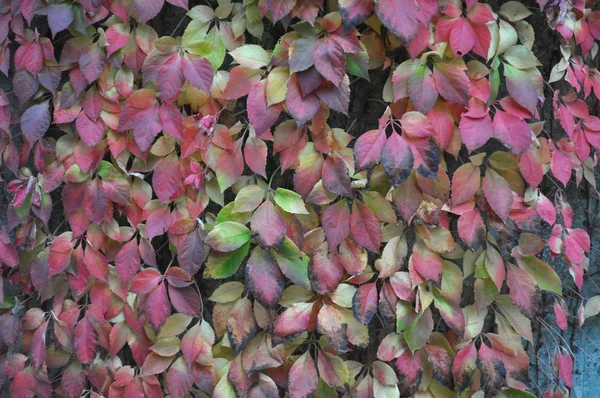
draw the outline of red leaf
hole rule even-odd
[[[361,170],[374,167],[379,162],[381,153],[385,143],[386,143],[386,134],[380,130],[371,130],[360,135],[356,141],[354,147],[354,152],[357,170]]]
[[[278,265],[269,252],[256,246],[248,260],[246,267],[245,282],[253,297],[262,305],[267,308],[274,308],[282,297],[285,285],[285,280]]]
[[[76,129],[83,142],[85,142],[88,146],[93,147],[99,143],[103,139],[105,124],[100,118],[96,121],[91,120],[86,114],[85,112],[81,112],[77,117],[75,123]]]
[[[456,58],[459,58],[468,53],[474,46],[476,38],[474,31],[467,19],[460,17],[454,23],[450,35],[450,44],[454,53]]]
[[[328,242],[331,247],[337,247],[350,233],[350,211],[346,200],[342,200],[328,207],[322,215],[322,226]]]
[[[378,294],[376,282],[361,285],[353,297],[352,306],[354,317],[360,322],[366,325],[370,323],[377,311],[377,304]]]
[[[477,352],[474,342],[461,349],[458,353],[457,353],[452,366],[452,370],[455,382],[461,393],[471,384],[471,378],[477,367],[476,360],[477,362]]]
[[[155,192],[158,198],[161,202],[165,202],[171,198],[179,189],[181,182],[181,176],[179,160],[176,154],[173,153],[162,159],[156,166],[153,172],[152,183]]]
[[[314,361],[308,352],[306,352],[298,358],[291,367],[289,371],[289,393],[292,398],[305,398],[311,396],[316,391],[318,379],[317,370]]]
[[[77,398],[81,396],[83,391],[86,387],[88,382],[85,374],[80,363],[75,361],[70,364],[65,370],[62,374],[61,379],[61,387],[65,392],[67,398]]]
[[[395,366],[398,371],[398,386],[405,396],[413,396],[419,387],[423,373],[423,369],[421,357],[419,352],[411,353],[410,350],[406,350],[402,354],[395,362]]]
[[[466,163],[458,168],[454,173],[452,179],[452,206],[455,207],[472,199],[473,197],[478,191],[480,187],[480,168],[470,163]]]
[[[313,52],[313,59],[318,61],[314,65],[317,70],[323,77],[331,82],[336,86],[340,85],[345,74],[346,61],[342,47],[332,37],[323,37],[316,42]]]
[[[482,184],[485,196],[493,211],[504,221],[507,219],[512,206],[513,199],[512,196],[512,192],[508,183],[503,177],[493,170],[488,168]]]
[[[482,146],[491,138],[493,129],[491,117],[487,114],[481,118],[473,118],[466,116],[462,116],[459,123],[459,129],[461,133],[461,137],[463,142],[469,151],[472,151]]]
[[[162,207],[153,211],[148,217],[146,223],[146,227],[149,241],[156,236],[164,234],[170,227],[172,222],[172,218],[171,213],[168,207]]]
[[[44,362],[46,358],[46,333],[48,325],[48,320],[39,327],[33,335],[31,342],[31,353],[33,360],[33,365],[38,369]]]
[[[280,105],[267,106],[266,90],[267,80],[265,79],[254,84],[250,90],[247,101],[247,110],[249,119],[259,136],[271,128],[271,127],[277,120],[281,111]]]
[[[353,236],[357,243],[358,243],[366,249],[373,252],[378,252],[381,244],[381,229],[379,221],[373,211],[367,206],[356,199],[353,204],[350,225]]]
[[[473,209],[459,216],[457,225],[460,238],[472,249],[476,250],[482,245],[485,240],[486,228],[480,213],[479,209]]]
[[[517,154],[525,152],[530,146],[532,139],[532,135],[531,130],[525,121],[520,118],[509,113],[496,110],[493,122],[493,136],[510,147],[513,153]]]
[[[184,398],[194,384],[194,375],[192,371],[186,363],[183,357],[179,357],[171,366],[166,377],[166,382],[169,393],[169,395],[175,398]]]
[[[252,307],[252,302],[246,297],[238,300],[233,307],[229,318],[227,321],[227,329],[230,342],[235,355],[239,354],[254,336],[258,330]]]
[[[249,138],[246,142],[244,146],[244,157],[245,161],[248,166],[253,172],[262,176],[266,178],[266,173],[265,169],[266,165],[268,151],[266,143],[262,140],[254,138]]]
[[[508,277],[507,281],[511,298],[516,307],[526,316],[532,320],[538,310],[539,305],[540,295],[536,288],[536,283],[534,278],[527,272],[518,267],[508,263]]]
[[[470,86],[470,81],[463,69],[456,65],[443,63],[435,63],[433,74],[434,76],[436,90],[438,91],[443,98],[449,101],[466,105],[468,104],[468,94]]]
[[[251,230],[257,242],[261,247],[266,248],[274,247],[275,248],[280,248],[285,239],[287,228],[285,221],[277,209],[270,200],[266,200],[254,213],[251,219]]]
[[[117,273],[122,280],[128,282],[135,276],[140,267],[141,260],[136,239],[134,238],[122,247],[117,254],[115,258],[115,265]]]
[[[97,334],[90,321],[87,315],[82,319],[80,320],[74,330],[74,346],[77,357],[82,364],[88,364],[94,360],[96,353]]]
[[[137,274],[131,283],[131,292],[139,294],[147,293],[156,287],[160,281],[163,276],[153,269],[145,269]]]
[[[494,396],[505,385],[506,369],[499,355],[492,349],[488,347],[482,342],[478,352],[477,366],[481,372],[481,386],[487,396]]]
[[[414,245],[412,254],[409,260],[409,270],[413,286],[422,283],[422,280],[433,282],[435,284],[439,284],[442,276],[442,260],[440,255],[428,249],[426,245],[420,242],[419,242]]]
[[[157,286],[148,296],[145,304],[146,312],[149,322],[155,329],[159,329],[165,322],[171,311],[171,305],[167,296],[167,290],[164,282],[160,282]]]
[[[381,154],[381,161],[386,175],[393,186],[396,187],[400,186],[411,174],[414,163],[414,158],[412,150],[404,139],[400,135],[393,131],[383,147]]]
[[[286,95],[286,105],[291,116],[297,121],[301,123],[308,121],[313,117],[319,108],[320,104],[319,98],[317,96],[314,92],[304,96],[299,84],[297,75],[293,74],[288,81],[288,89]]]
[[[375,3],[375,10],[379,18],[388,29],[395,35],[407,43],[411,41],[417,32],[420,23],[427,25],[429,21],[437,9],[437,1],[425,0],[427,1],[403,0],[382,0]]]
[[[43,136],[50,126],[51,120],[49,105],[49,99],[39,104],[33,105],[26,110],[21,117],[21,129],[23,134],[29,143],[33,144]]]
[[[565,188],[571,177],[572,172],[571,163],[568,158],[564,155],[562,151],[556,148],[552,153],[552,157],[551,168],[554,175],[562,184]]]
[[[327,242],[323,242],[315,251],[311,256],[311,260],[308,266],[308,274],[313,291],[320,295],[324,295],[332,293],[337,287],[343,275],[343,269],[336,257],[330,255]]]
[[[108,280],[108,261],[106,257],[101,253],[97,251],[90,247],[87,247],[84,253],[84,262],[90,274],[96,278],[105,282],[109,281]]]
[[[322,173],[323,186],[332,193],[348,197],[352,197],[351,179],[350,178],[347,167],[342,158],[337,156],[328,156],[323,164]]]
[[[238,99],[248,94],[252,86],[261,79],[259,72],[255,70],[241,66],[235,66],[231,70],[227,84],[223,93],[223,97],[227,99]]]
[[[268,0],[267,2],[269,13],[270,11],[274,23],[282,19],[292,11],[296,4],[296,0]]]
[[[374,5],[373,1],[355,0],[340,0],[338,5],[345,29],[349,29],[359,25],[372,15],[374,10]]]
[[[168,289],[171,303],[177,312],[188,316],[197,317],[201,316],[202,306],[200,298],[195,288],[191,286],[181,287],[176,287],[169,285]]]
[[[535,188],[542,182],[544,173],[542,164],[538,156],[535,154],[538,152],[530,149],[521,155],[519,160],[520,170],[526,182],[534,188]]]
[[[184,131],[183,123],[183,119],[181,113],[177,107],[171,103],[167,102],[163,102],[163,103],[160,107],[160,115],[159,115],[162,126],[163,131],[170,136],[178,139],[184,142],[183,129]]]
[[[572,388],[573,384],[573,360],[571,355],[565,349],[561,347],[556,355],[559,371],[559,376],[563,381],[567,387]]]
[[[87,183],[83,198],[83,203],[86,213],[91,221],[97,224],[101,224],[108,209],[108,198],[98,177]]]
[[[207,93],[210,93],[213,79],[213,71],[212,64],[206,59],[198,55],[188,53],[183,56],[183,72],[186,80],[187,80],[195,87]]]
[[[295,303],[286,309],[283,313],[279,315],[274,324],[273,339],[273,344],[280,344],[295,337],[306,330],[310,322],[314,303]]]
[[[32,371],[31,367],[28,367],[23,370],[19,372],[10,384],[11,397],[18,398],[28,398],[35,397],[36,393],[36,389],[35,389],[37,381]]]

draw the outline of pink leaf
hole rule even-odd
[[[482,184],[485,196],[493,211],[504,221],[507,219],[512,206],[513,199],[512,192],[508,183],[503,177],[493,170],[488,168]]]
[[[318,110],[320,103],[319,99],[315,93],[311,93],[306,96],[304,96],[300,87],[297,76],[295,74],[290,77],[288,83],[288,89],[286,95],[286,105],[291,116],[299,122],[303,123],[311,119]]]
[[[569,181],[571,177],[572,170],[571,169],[571,164],[568,158],[564,155],[560,149],[555,149],[552,153],[552,157],[551,168],[554,175],[565,187]]]
[[[280,248],[284,241],[287,229],[285,221],[279,212],[270,200],[266,200],[254,213],[251,219],[251,229],[252,233],[255,237],[256,241],[261,247],[266,248],[274,247],[275,248]]]
[[[381,229],[379,221],[373,211],[367,206],[356,199],[353,204],[350,222],[352,234],[357,243],[358,243],[366,249],[373,252],[378,252],[381,242]]]
[[[194,373],[187,365],[183,357],[179,357],[171,366],[166,377],[166,382],[169,393],[173,398],[184,398],[194,384]]]
[[[313,52],[313,59],[316,60],[315,67],[320,74],[326,79],[333,83],[335,86],[339,86],[342,81],[345,71],[346,61],[342,47],[335,40],[330,37],[323,37],[316,42]]]
[[[253,251],[246,265],[246,275],[245,282],[253,296],[260,304],[267,308],[272,308],[276,307],[283,294],[285,284],[285,280],[278,265],[269,252],[257,246]]]
[[[281,111],[280,105],[267,106],[266,90],[267,80],[265,79],[254,84],[250,90],[247,101],[247,110],[249,119],[259,136],[268,130],[277,120]]]
[[[148,295],[147,300],[145,304],[147,317],[150,323],[155,329],[159,329],[165,322],[171,311],[171,306],[167,294],[167,290],[164,282],[158,284],[156,288]]]
[[[192,54],[185,54],[183,60],[183,72],[186,80],[187,80],[195,87],[207,93],[210,93],[213,79],[213,71],[212,64],[206,59],[198,55]]]
[[[247,165],[253,172],[262,176],[266,178],[266,165],[268,150],[266,143],[262,140],[254,138],[248,138],[244,146],[244,158]]]
[[[82,364],[88,364],[95,358],[96,352],[97,335],[87,315],[82,319],[80,320],[74,330],[74,346],[77,357]]]
[[[202,306],[200,298],[195,288],[191,286],[179,287],[174,287],[173,285],[169,285],[168,290],[171,303],[177,312],[188,316],[197,317],[201,316]]]
[[[528,149],[531,143],[532,137],[531,130],[525,121],[509,113],[497,110],[493,122],[493,136],[501,141],[510,147],[513,153],[517,154],[522,153]]]
[[[155,192],[158,198],[161,202],[165,202],[171,198],[179,189],[181,181],[180,165],[176,154],[171,154],[161,160],[156,166],[153,173],[152,184]]]
[[[353,297],[352,306],[354,317],[360,322],[366,325],[370,323],[377,311],[377,302],[378,294],[376,282],[361,285]]]
[[[380,130],[371,130],[364,133],[359,136],[354,146],[354,152],[357,170],[361,170],[374,167],[379,162],[381,153],[384,145],[386,142],[386,134]]]
[[[117,273],[123,281],[130,281],[135,275],[139,269],[141,260],[136,239],[136,237],[122,247],[117,254],[115,258],[115,265]]]
[[[181,113],[177,107],[171,103],[165,101],[160,107],[160,115],[159,115],[162,126],[163,131],[170,136],[178,139],[184,142],[183,129],[184,131],[183,123],[183,119]]]
[[[467,19],[463,18],[458,18],[454,23],[450,35],[450,44],[454,53],[456,58],[459,58],[468,53],[474,46],[476,37],[473,29]]]
[[[311,396],[314,391],[316,391],[318,379],[317,370],[314,361],[308,352],[306,352],[298,358],[291,367],[289,371],[289,393],[292,398],[303,398]]]
[[[134,9],[136,13],[140,19],[142,23],[146,23],[153,18],[159,13],[163,6],[165,0],[134,0]]]
[[[383,147],[381,155],[381,161],[386,175],[391,184],[395,187],[400,186],[411,174],[414,163],[414,158],[412,150],[404,139],[400,135],[393,131]]]
[[[108,209],[108,198],[103,188],[99,178],[95,178],[86,185],[85,191],[83,197],[83,204],[87,214],[91,221],[97,224],[101,224]]]
[[[459,128],[463,142],[469,151],[472,151],[482,146],[491,138],[493,129],[492,121],[489,115],[486,114],[483,118],[473,118],[466,116],[462,116],[459,124]]]
[[[343,275],[343,269],[336,257],[330,255],[328,244],[324,241],[315,251],[311,256],[311,260],[308,266],[308,274],[313,291],[320,295],[324,295],[332,293],[337,287]]]
[[[323,186],[330,192],[339,195],[350,197],[352,196],[351,180],[348,171],[347,167],[342,158],[338,156],[328,156],[323,164],[322,173]]]
[[[436,90],[438,91],[443,98],[449,101],[467,105],[468,101],[468,94],[470,86],[470,82],[464,70],[457,65],[442,63],[436,63],[433,72]]]
[[[342,200],[328,207],[323,214],[322,219],[322,226],[328,242],[331,247],[337,247],[350,233],[350,211],[346,200]]]

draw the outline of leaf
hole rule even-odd
[[[268,150],[267,146],[263,140],[252,138],[248,138],[244,146],[244,158],[247,165],[253,172],[262,176],[266,178],[266,165]]]
[[[398,387],[402,391],[402,397],[409,397],[415,394],[421,382],[423,374],[423,366],[421,357],[419,352],[413,354],[408,350],[402,353],[394,363],[399,375],[398,380],[399,380]]]
[[[171,198],[179,189],[181,182],[181,176],[179,160],[176,154],[171,154],[162,159],[156,166],[153,172],[152,181],[152,185],[157,196],[161,202],[165,202]]]
[[[331,193],[348,197],[352,197],[351,179],[348,173],[348,169],[343,159],[337,156],[328,156],[323,164],[322,173],[323,186]]]
[[[82,370],[82,367],[80,363],[76,361],[74,361],[67,367],[62,375],[61,380],[61,387],[65,392],[67,398],[75,398],[80,397],[87,385],[87,378],[85,374]]]
[[[211,63],[206,59],[198,55],[188,53],[183,56],[183,72],[185,79],[189,81],[194,87],[203,91],[209,94],[213,80],[213,69]]]
[[[318,314],[317,321],[317,331],[327,337],[332,348],[339,352],[344,352],[347,350],[348,342],[348,325],[344,320],[343,315],[333,306],[325,304],[321,308]]]
[[[250,230],[242,224],[232,221],[225,221],[215,226],[208,234],[204,242],[213,249],[222,252],[231,252],[241,247],[250,240],[251,236]]]
[[[97,224],[101,224],[108,209],[108,198],[102,186],[100,179],[95,178],[86,185],[83,197],[83,205],[90,220]]]
[[[378,294],[376,282],[361,285],[356,292],[352,300],[352,308],[355,318],[361,323],[366,325],[370,323],[377,311],[377,304]]]
[[[350,211],[346,200],[342,200],[327,208],[322,216],[322,227],[325,233],[328,242],[331,247],[337,247],[350,233]]]
[[[506,80],[506,86],[511,97],[520,105],[527,109],[531,114],[535,114],[538,101],[538,96],[536,87],[533,81],[529,77],[527,73],[507,64],[504,64],[504,72]]]
[[[373,252],[378,252],[381,244],[381,229],[379,221],[373,211],[364,204],[356,200],[353,203],[350,221],[350,226],[353,236],[357,243],[366,249]]]
[[[518,267],[508,263],[508,277],[507,281],[511,298],[513,302],[525,316],[531,319],[536,315],[539,306],[540,296],[536,288],[536,282],[532,275]]]
[[[193,276],[195,274],[199,271],[204,261],[204,243],[200,229],[196,229],[188,234],[178,248],[178,256],[179,266],[188,274]]]
[[[31,353],[33,360],[33,364],[37,369],[43,364],[46,358],[47,349],[46,348],[46,333],[48,325],[48,320],[39,327],[33,335],[32,339],[31,348]]]
[[[284,278],[277,263],[273,258],[268,251],[264,250],[259,247],[255,247],[246,265],[245,283],[254,298],[262,305],[267,308],[275,308],[282,297],[285,285]]]
[[[509,113],[497,110],[493,122],[493,136],[501,141],[510,147],[513,153],[518,154],[525,152],[530,146],[532,138],[532,133],[530,128],[525,121],[520,118]]]
[[[585,319],[592,317],[600,313],[600,295],[598,295],[590,298],[586,303],[584,309],[584,315]]]
[[[141,260],[136,239],[134,238],[122,247],[117,254],[115,258],[115,265],[117,273],[122,280],[127,282],[132,280],[135,275],[140,268]]]
[[[512,192],[508,183],[503,177],[493,170],[488,168],[482,184],[484,194],[494,213],[504,221],[507,219],[512,206],[513,201]]]
[[[289,68],[285,67],[274,67],[269,73],[267,80],[266,92],[267,102],[268,105],[271,105],[279,103],[285,100],[287,91],[287,84],[289,80],[290,76],[290,72]],[[290,3],[292,2],[286,1],[280,1],[283,3]]]
[[[445,63],[435,63],[433,73],[436,89],[442,97],[448,101],[468,105],[468,95],[470,87],[470,82],[465,72],[459,66]],[[471,26],[465,22],[469,27]],[[453,31],[457,29],[456,26]]]
[[[312,254],[308,269],[308,273],[312,288],[313,291],[320,295],[326,295],[332,293],[337,287],[343,275],[343,269],[336,257],[330,254],[328,244],[323,241]]]
[[[84,258],[84,262],[90,274],[96,278],[107,283],[109,271],[108,266],[108,261],[106,257],[100,252],[89,247],[85,249]]]
[[[308,214],[303,200],[301,196],[293,191],[282,188],[277,188],[274,193],[274,197],[275,203],[285,211],[290,213],[297,214]]]
[[[264,195],[265,193],[264,189],[256,185],[249,185],[242,188],[238,193],[235,198],[232,213],[241,213],[253,211],[261,204],[264,199]]]
[[[427,113],[435,104],[438,98],[438,93],[434,85],[435,84],[431,70],[425,65],[418,65],[410,75],[408,82],[408,92],[410,99],[416,110],[422,113]],[[399,1],[397,0],[386,0],[389,1]]]
[[[320,101],[316,94],[312,92],[305,96],[302,91],[297,75],[293,73],[288,82],[288,87],[286,95],[286,105],[289,113],[297,122],[302,123],[306,122],[312,118],[320,107]]]
[[[561,182],[565,188],[571,177],[572,172],[571,168],[571,164],[568,158],[564,155],[562,151],[556,148],[552,153],[551,169],[555,177]]]
[[[498,391],[505,385],[506,369],[504,364],[496,352],[482,343],[479,348],[477,360],[477,366],[481,372],[481,386],[487,397],[488,396],[495,396]]]
[[[475,44],[476,34],[472,26],[466,18],[458,18],[454,23],[450,35],[450,44],[455,55],[455,58],[460,58],[469,52]]]
[[[87,315],[79,321],[75,327],[73,336],[74,342],[74,347],[77,357],[82,364],[87,364],[93,361],[96,355],[96,350],[97,336],[96,331],[93,327]]]
[[[424,312],[418,315],[416,319],[404,332],[407,345],[413,353],[424,345],[428,340],[433,330],[433,320],[431,311],[428,307]]]
[[[257,136],[258,135],[262,134],[271,128],[271,127],[277,120],[281,111],[281,107],[278,105],[273,105],[269,106],[267,103],[266,91],[267,87],[267,80],[261,80],[253,85],[248,94],[247,107],[248,117],[250,121],[255,128]]]
[[[556,355],[556,360],[558,364],[559,371],[559,375],[560,379],[564,382],[567,387],[572,388],[573,386],[573,359],[571,355],[565,349],[561,347],[558,351]]]
[[[72,22],[74,17],[73,8],[70,4],[52,4],[48,9],[48,24],[52,33],[53,39],[56,35],[56,34],[67,28]]]
[[[150,324],[156,329],[158,329],[164,325],[171,311],[171,305],[167,296],[167,291],[165,283],[163,282],[158,284],[156,288],[148,295],[146,303],[146,311]]]
[[[533,255],[520,256],[522,257],[518,260],[519,265],[533,277],[540,289],[550,291],[559,295],[562,295],[562,286],[561,279],[550,265]]]
[[[458,168],[454,173],[452,179],[452,205],[455,207],[471,199],[478,191],[480,187],[480,168],[472,164],[474,163],[466,163]]]
[[[350,376],[347,366],[343,360],[338,356],[319,350],[318,353],[317,365],[320,377],[331,387],[339,391],[344,391],[346,383],[348,383]]]
[[[462,116],[459,123],[459,128],[463,142],[469,151],[472,151],[481,147],[491,138],[493,129],[492,121],[489,115],[487,114],[481,118],[473,118],[466,116]]]
[[[194,373],[187,365],[183,357],[179,357],[171,366],[166,376],[166,384],[170,395],[174,398],[181,398],[185,397],[192,387],[194,383]]]
[[[253,44],[247,44],[237,48],[229,53],[237,63],[248,68],[259,69],[266,66],[270,63],[271,57],[261,46]]]
[[[247,298],[242,298],[236,302],[227,321],[227,328],[229,335],[229,340],[235,355],[239,354],[249,342],[250,340],[258,331],[255,318],[252,309],[252,302]]]
[[[419,241],[413,246],[413,252],[409,260],[409,271],[413,285],[421,284],[424,279],[437,285],[441,282],[443,265],[442,260],[439,254],[432,251],[424,244]]]
[[[492,246],[488,245],[486,250],[485,263],[485,267],[492,280],[495,284],[500,292],[503,285],[506,273],[504,262],[499,252]]]
[[[306,398],[311,396],[316,391],[318,379],[317,370],[314,361],[308,352],[305,352],[294,362],[289,371],[289,380],[288,378],[289,393],[292,398]]]
[[[136,13],[144,24],[156,16],[160,11],[164,4],[164,0],[148,0],[150,1],[142,0],[133,0],[133,7]]]
[[[280,344],[285,342],[294,338],[306,330],[310,322],[314,303],[294,303],[275,319],[273,334],[273,344]]]
[[[432,15],[428,15],[419,10],[419,4],[413,0],[383,0],[375,3],[375,10],[377,15],[384,25],[396,36],[406,43],[410,42],[418,31],[419,23],[428,24]]]
[[[298,72],[306,70],[314,64],[313,52],[316,45],[316,39],[313,37],[308,37],[306,38],[301,38],[293,41],[289,50],[289,66],[291,72]]]
[[[292,11],[296,4],[296,0],[268,0],[267,5],[268,3],[268,8],[273,18],[273,23],[277,22],[282,19]]]
[[[134,293],[139,294],[147,293],[154,289],[162,278],[162,275],[154,269],[145,269],[138,273],[134,278],[130,287],[130,291]]]
[[[208,258],[204,275],[210,278],[220,279],[230,277],[238,270],[239,266],[247,255],[250,245],[249,239],[245,244],[237,249],[230,252],[222,253],[212,253]]]
[[[486,231],[485,225],[481,216],[480,210],[476,208],[463,214],[459,217],[457,225],[458,229],[458,233],[463,242],[471,248],[475,250],[479,249],[485,241]]]
[[[356,141],[354,147],[354,153],[356,164],[356,169],[360,171],[361,170],[374,167],[379,162],[381,153],[385,143],[387,142],[385,133],[380,130],[371,130],[360,135]]]
[[[279,248],[284,243],[286,232],[286,226],[285,221],[281,215],[270,200],[266,200],[254,213],[251,220],[251,231],[257,242],[261,247],[266,248],[272,247]]]
[[[381,154],[381,161],[386,175],[388,179],[394,187],[397,187],[407,180],[411,173],[414,163],[414,158],[412,150],[404,139],[404,138],[395,132],[392,133],[384,145]]]
[[[294,283],[310,291],[311,284],[308,275],[308,268],[309,258],[302,252],[298,248],[293,241],[286,237],[283,245],[279,251],[273,251],[271,252],[284,275]]]
[[[345,74],[346,60],[343,49],[338,42],[331,37],[324,37],[317,40],[313,52],[313,59],[318,60],[314,65],[318,72],[326,79],[331,82],[336,86],[340,85]]]
[[[456,385],[458,386],[460,394],[461,393],[470,386],[472,377],[477,368],[477,350],[474,343],[470,343],[470,344],[458,351],[454,359],[452,367],[452,371]]]
[[[169,294],[171,303],[177,312],[185,315],[197,317],[201,316],[202,310],[202,304],[199,296],[196,290],[192,286],[176,287],[172,285],[169,285]]]
[[[252,86],[261,79],[259,71],[241,66],[235,66],[230,72],[228,81],[223,93],[223,97],[227,99],[237,99],[249,94]]]

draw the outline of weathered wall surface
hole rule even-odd
[[[553,375],[551,361],[556,345],[569,346],[576,356],[573,397],[600,397],[600,317],[587,320],[582,328],[578,328],[574,317],[569,318],[569,327],[563,332],[556,326],[552,306],[554,302],[552,297],[544,296],[539,317],[533,324],[534,343],[530,349],[530,364],[531,392],[539,396],[556,382]],[[584,279],[584,289],[580,293],[576,288],[563,263],[562,258],[552,259],[546,251],[543,258],[558,270],[563,280],[566,303],[571,314],[575,314],[583,296],[587,298],[600,294],[600,203],[597,193],[584,186],[577,187],[572,180],[564,193],[573,207],[575,228],[585,228],[590,235],[592,244],[589,269]],[[352,93],[349,116],[333,113],[330,122],[331,126],[344,128],[356,136],[378,126],[377,121],[386,107],[381,101],[381,93],[389,71],[372,71],[370,81],[359,79],[352,83]],[[537,13],[530,17],[536,36],[534,51],[542,64],[542,73],[547,81],[553,65],[560,59],[559,38],[555,31],[550,30],[535,1],[526,1],[532,10],[537,9]],[[185,15],[183,10],[166,4],[164,11],[151,23],[160,36],[182,34],[185,24],[178,25]],[[562,133],[558,124],[552,121],[552,90],[546,87],[546,100],[541,112],[549,133],[559,139]],[[3,168],[0,174],[0,226],[5,224],[7,204],[10,199],[7,193],[7,184],[12,178],[11,172]],[[0,88],[8,94],[11,101],[11,109],[15,117],[19,116],[18,104],[11,85],[12,75],[7,78],[0,73]],[[275,29],[271,32],[265,32],[265,45],[270,48],[284,31]],[[546,196],[552,199],[560,188],[548,182],[543,188]],[[55,212],[50,224],[56,226],[60,221],[60,214]],[[215,286],[203,286],[203,293],[210,294]],[[492,7],[497,10],[502,1],[490,1]],[[18,123],[13,128],[13,134],[19,135]],[[47,27],[40,26],[40,32],[46,31]],[[402,61],[403,54],[399,54],[397,61]]]

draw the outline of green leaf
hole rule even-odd
[[[241,189],[236,196],[232,212],[235,213],[246,212],[250,212],[256,209],[262,202],[264,198],[264,190],[257,185],[250,185]]]
[[[215,250],[222,252],[230,252],[237,249],[250,240],[251,236],[250,230],[242,224],[231,221],[227,221],[220,224],[217,224],[207,236],[205,240],[205,243]]]
[[[415,321],[405,330],[404,334],[406,339],[406,343],[413,353],[424,345],[428,340],[433,330],[433,320],[431,311],[428,307],[423,313],[419,315]]]
[[[287,212],[297,214],[309,214],[306,208],[301,196],[293,191],[281,188],[277,188],[274,195],[274,198],[277,205]]]
[[[273,256],[277,262],[283,274],[294,283],[310,291],[311,286],[308,274],[308,266],[309,260],[308,256],[301,251],[287,236],[280,251],[270,250]]]
[[[533,255],[528,255],[526,256],[522,256],[519,262],[522,267],[534,277],[540,289],[550,291],[562,296],[562,284],[560,278],[550,265]]]
[[[268,65],[271,61],[271,57],[261,46],[253,44],[248,44],[239,47],[229,53],[234,59],[240,65],[255,69],[259,69]]]
[[[215,279],[223,279],[232,276],[237,270],[249,251],[250,241],[248,241],[241,247],[229,253],[223,253],[215,252],[210,254],[208,258],[205,271],[203,276]]]

